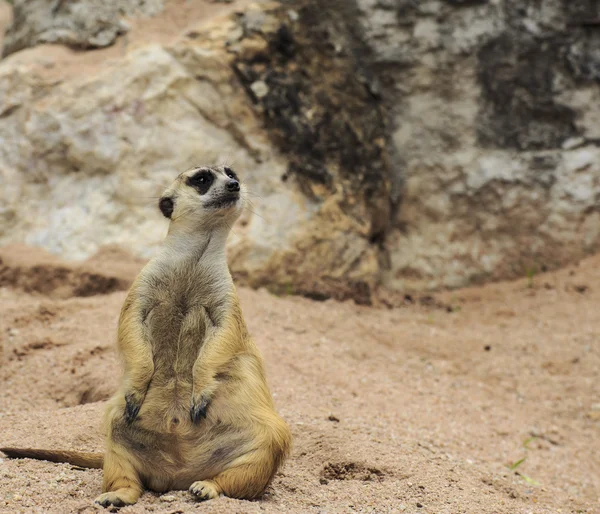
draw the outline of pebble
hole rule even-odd
[[[244,34],[242,26],[238,26],[232,30],[228,35],[227,40],[230,44],[238,41],[241,40]]]
[[[118,24],[119,26],[120,31],[124,34],[129,32],[131,28],[131,25],[124,20],[119,20]]]
[[[267,84],[263,81],[259,80],[252,83],[250,87],[256,96],[258,98],[262,98],[266,96],[269,92],[269,88]]]
[[[167,503],[173,502],[177,500],[176,496],[170,495],[164,495],[160,497],[160,500],[164,502],[169,502]]]
[[[580,137],[573,137],[566,139],[562,144],[562,148],[565,150],[569,150],[577,148],[584,145],[586,141],[585,140],[584,138]]]

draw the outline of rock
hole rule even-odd
[[[251,203],[233,232],[229,247],[230,266],[239,282],[283,294],[297,293],[316,298],[352,298],[364,303],[377,296],[387,306],[414,290],[444,288],[525,275],[531,267],[552,269],[600,249],[600,85],[600,61],[596,32],[589,27],[596,15],[586,2],[537,2],[456,0],[370,0],[318,2],[306,0],[293,6],[264,3],[249,5],[235,15],[186,28],[187,37],[171,45],[147,45],[89,74],[53,82],[37,69],[7,58],[0,65],[0,243],[26,242],[76,260],[87,257],[104,244],[119,244],[143,257],[149,257],[167,229],[155,206],[156,198],[177,173],[195,163],[230,162],[251,189]],[[20,12],[9,36],[14,48],[43,42],[47,36],[81,47],[109,44],[121,29],[117,0],[106,1],[97,11],[108,21],[101,32],[90,0],[59,3],[57,17],[48,16],[49,3],[17,1],[14,12]],[[62,32],[63,13],[70,21],[88,11],[78,32]],[[154,13],[159,3],[135,3],[126,12]]]
[[[247,62],[265,61],[268,57],[268,43],[263,37],[243,37],[243,31],[242,27],[238,27],[233,31],[236,35],[239,33],[238,40],[242,39],[240,45],[234,49],[238,54],[240,59]]]
[[[456,6],[469,6],[482,4],[486,4],[489,0],[445,0],[448,4]]]
[[[252,25],[268,43],[269,52],[264,61],[244,60],[244,53],[234,53],[233,66],[253,101],[257,103],[271,141],[290,160],[283,178],[292,188],[298,188],[320,214],[305,226],[304,236],[296,251],[270,267],[270,277],[255,269],[248,279],[256,286],[266,285],[275,278],[278,287],[290,280],[295,291],[317,298],[351,296],[361,302],[370,302],[380,271],[376,242],[382,238],[390,222],[390,170],[387,164],[385,129],[386,115],[380,99],[367,88],[369,72],[352,53],[357,43],[351,39],[351,30],[332,12],[309,3],[298,10],[298,21],[290,26],[288,13],[282,7],[269,10],[260,17],[250,11],[240,21],[248,27],[249,20],[271,20]],[[350,51],[344,56],[339,55],[335,47],[340,43]],[[318,261],[324,266],[316,275],[314,267]]]
[[[561,147],[565,150],[570,150],[583,146],[586,142],[584,138],[580,137],[573,137],[575,138],[570,138],[564,141]]]
[[[90,75],[50,83],[17,62],[0,61],[0,138],[3,150],[0,156],[0,180],[7,186],[0,189],[0,241],[27,243],[73,259],[85,259],[103,245],[116,244],[143,257],[149,257],[166,233],[167,224],[156,207],[157,198],[180,171],[198,163],[230,162],[249,187],[251,202],[231,235],[229,252],[231,269],[239,282],[287,294],[288,290],[316,298],[352,298],[369,303],[379,274],[378,250],[369,242],[389,219],[385,169],[376,144],[364,156],[359,137],[372,142],[383,132],[375,115],[378,105],[355,83],[348,114],[336,120],[342,100],[333,89],[328,101],[316,96],[333,86],[325,81],[308,96],[311,103],[301,106],[301,120],[320,153],[313,158],[305,140],[294,142],[291,165],[286,152],[274,150],[271,132],[264,132],[262,115],[233,69],[240,58],[228,50],[227,37],[241,22],[237,17],[198,29],[198,38],[186,38],[172,46],[152,45],[133,51]],[[285,82],[269,84],[266,96],[270,112],[276,112],[277,95],[292,93],[295,82]],[[306,57],[316,61],[307,72],[316,80],[321,73],[312,41],[302,40]],[[341,69],[331,80],[345,80],[353,71],[348,63],[328,63]],[[279,47],[277,55],[289,55],[290,45],[284,34],[275,32]],[[288,18],[285,10],[265,13],[265,19]],[[319,122],[327,132],[322,141],[315,137]],[[347,148],[330,146],[338,141],[353,143]],[[339,124],[342,119],[354,120],[352,125]],[[301,86],[311,86],[307,79]]]
[[[175,502],[177,499],[177,497],[173,495],[163,495],[161,496],[160,497],[160,501],[164,502],[169,503]]]
[[[389,267],[381,280],[394,290],[417,290],[455,287],[503,278],[524,276],[528,266],[556,268],[600,249],[599,211],[593,199],[599,194],[600,170],[597,163],[600,120],[600,58],[595,31],[582,25],[599,17],[591,3],[550,1],[540,4],[510,0],[478,1],[389,2],[358,0],[357,22],[371,51],[370,60],[381,68],[382,95],[393,120],[391,144],[393,192],[397,191],[398,215],[385,239]]]
[[[268,95],[269,91],[267,84],[263,80],[253,82],[250,86],[250,88],[254,94],[256,98],[260,100]]]
[[[58,43],[77,48],[94,48],[105,47],[113,44],[117,37],[127,31],[128,26],[120,16],[141,15],[151,16],[163,10],[163,0],[136,0],[132,2],[124,0],[13,0],[14,19],[6,34],[3,53],[7,55],[43,43]]]

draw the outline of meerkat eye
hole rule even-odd
[[[210,188],[214,180],[213,174],[208,170],[201,170],[196,173],[187,179],[187,184],[197,190],[197,192],[201,195],[205,194]]]
[[[232,179],[237,180],[239,180],[236,174],[234,173],[232,169],[228,167],[224,167],[224,170],[227,176]]]

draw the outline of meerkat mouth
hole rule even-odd
[[[221,209],[231,207],[237,203],[240,198],[239,194],[234,195],[226,195],[221,197],[206,204],[205,203],[205,207],[211,209]]]

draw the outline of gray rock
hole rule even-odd
[[[600,170],[596,142],[600,140],[600,40],[593,25],[600,17],[593,3],[549,0],[542,3],[526,0],[455,1],[439,0],[389,2],[358,0],[360,11],[358,19],[374,65],[381,68],[382,95],[393,118],[390,153],[393,157],[394,181],[400,194],[398,216],[385,241],[390,265],[382,281],[397,290],[464,286],[469,283],[525,275],[526,268],[551,269],[600,249]]]
[[[133,1],[123,0],[14,0],[14,19],[5,36],[3,54],[7,55],[43,43],[58,43],[82,49],[105,47],[113,44],[117,37],[127,31],[128,25],[121,20],[121,16],[142,15],[155,15],[163,9],[163,0],[137,0]]]
[[[229,248],[230,266],[240,282],[269,288],[282,293],[296,292],[323,298],[331,296],[369,301],[378,273],[377,249],[369,242],[374,209],[368,208],[356,183],[344,184],[333,167],[330,184],[316,183],[298,167],[297,176],[282,180],[289,172],[288,155],[275,151],[257,110],[234,73],[226,39],[238,22],[222,20],[202,30],[196,40],[185,39],[170,48],[154,45],[139,49],[93,74],[48,85],[26,67],[10,59],[0,62],[0,158],[0,241],[32,244],[72,259],[84,259],[106,244],[117,244],[148,258],[166,233],[167,224],[156,207],[157,198],[180,171],[199,163],[230,163],[250,189],[250,202],[232,233]],[[378,195],[383,206],[389,203],[385,195]]]
[[[29,68],[5,59],[0,67],[0,243],[27,242],[73,258],[86,258],[101,245],[115,243],[148,257],[165,233],[166,224],[155,207],[155,199],[176,173],[195,163],[231,161],[252,192],[251,202],[232,234],[229,249],[231,268],[241,282],[282,292],[367,301],[378,286],[397,291],[433,289],[525,275],[529,269],[548,269],[570,263],[600,248],[600,39],[590,26],[599,18],[587,2],[515,0],[464,1],[428,0],[335,0],[294,7],[297,17],[289,18],[289,7],[247,6],[245,14],[198,28],[197,35],[170,47],[147,46],[92,74],[48,84]]]

